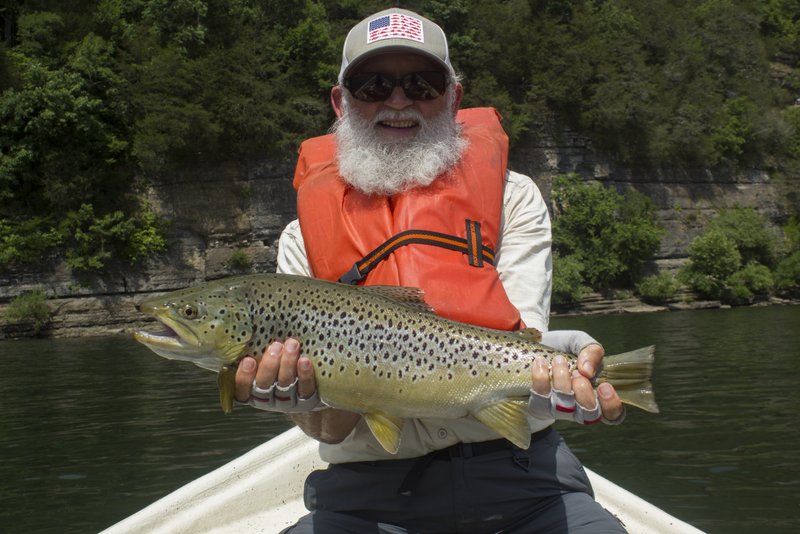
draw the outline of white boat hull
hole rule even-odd
[[[295,427],[210,473],[191,482],[129,517],[105,530],[101,534],[149,533],[153,534],[244,533],[262,533],[275,534],[307,513],[302,500],[304,479],[310,471],[326,466],[318,454],[318,444]],[[597,501],[621,520],[630,533],[665,534],[700,533],[698,529],[676,518],[586,468],[594,490]]]

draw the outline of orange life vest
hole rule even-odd
[[[412,189],[389,197],[364,194],[346,185],[337,172],[335,136],[327,135],[307,140],[301,146],[294,182],[298,195],[298,215],[311,270],[315,277],[337,281],[358,262],[380,247],[389,245],[398,235],[427,237],[431,241],[421,241],[394,249],[383,258],[372,263],[363,283],[367,285],[384,285],[418,287],[424,291],[425,299],[438,315],[463,322],[505,330],[515,330],[521,326],[519,311],[510,303],[492,262],[499,238],[508,150],[508,139],[500,124],[499,114],[493,108],[477,108],[459,111],[458,118],[469,144],[462,159],[450,174],[438,178],[430,186]],[[448,239],[461,244],[462,252],[456,247],[446,248]],[[439,241],[442,246],[426,244]]]

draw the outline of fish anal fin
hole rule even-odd
[[[516,334],[525,339],[531,341],[538,343],[541,342],[542,336],[542,332],[535,328],[526,328],[515,332]]]
[[[531,433],[527,418],[528,408],[528,397],[522,398],[510,398],[484,407],[472,413],[473,417],[507,439],[518,447],[525,449],[529,447]]]
[[[403,418],[394,417],[378,412],[365,413],[364,418],[372,434],[385,450],[391,454],[396,454],[399,449],[401,434],[404,422]]]
[[[219,370],[217,378],[218,380],[219,395],[220,403],[224,413],[228,414],[233,411],[235,390],[235,369],[228,366],[224,366]]]
[[[363,290],[368,291],[418,312],[429,313],[434,314],[434,310],[424,299],[424,292],[421,288],[401,286],[383,286],[378,285],[363,287]]]

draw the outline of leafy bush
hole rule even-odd
[[[575,303],[592,290],[583,283],[583,274],[584,267],[580,259],[576,255],[562,256],[555,252],[553,260],[553,275],[552,298],[553,304],[558,305],[566,305]]]
[[[662,272],[658,274],[651,276],[645,278],[636,285],[637,294],[646,302],[652,304],[663,304],[675,300],[677,293],[680,288],[680,284],[673,274],[666,272]]]
[[[769,294],[774,286],[774,280],[771,272],[766,266],[756,263],[749,263],[742,269],[731,275],[726,282],[727,287],[726,298],[722,299],[727,302],[737,304],[752,302],[755,296],[764,296]]]
[[[557,176],[553,181],[552,198],[554,215],[553,220],[553,247],[562,257],[573,256],[583,265],[582,274],[585,284],[596,290],[628,286],[639,278],[642,265],[654,255],[658,248],[663,231],[655,222],[653,203],[643,195],[633,190],[626,191],[624,195],[595,183],[585,183],[575,174]]]
[[[689,248],[689,262],[680,272],[680,278],[703,298],[719,299],[723,297],[727,279],[742,267],[741,256],[734,241],[718,231],[708,231],[694,239]]]
[[[252,265],[252,260],[246,252],[240,249],[232,251],[227,263],[229,268],[233,271],[247,271],[251,269]]]
[[[782,260],[778,265],[774,274],[775,286],[777,290],[783,293],[794,295],[800,294],[800,249]]]
[[[32,219],[18,222],[0,218],[0,268],[39,261],[49,251],[58,245],[61,241],[61,235],[49,225],[45,219],[37,217]]]
[[[36,290],[19,296],[12,300],[6,310],[5,319],[6,323],[31,323],[35,335],[39,335],[43,330],[50,318],[50,309],[47,304],[47,300],[42,290]]]
[[[783,227],[783,231],[786,245],[786,251],[791,254],[796,251],[800,251],[800,222],[796,217],[791,217]]]
[[[73,269],[79,271],[100,271],[114,258],[125,259],[132,263],[148,255],[163,251],[166,247],[166,242],[161,232],[159,219],[151,212],[147,210],[141,218],[129,218],[121,211],[116,211],[97,217],[91,204],[83,204],[79,210],[70,212],[62,223],[60,229],[66,248],[67,263]]]
[[[755,262],[771,267],[775,262],[778,245],[778,238],[768,230],[766,219],[752,208],[734,208],[721,210],[708,224],[707,231],[714,231],[730,239],[735,245],[741,256],[741,260],[743,264]]]

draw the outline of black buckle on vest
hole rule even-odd
[[[344,274],[339,278],[339,282],[346,284],[354,285],[364,278],[364,275],[362,275],[358,267],[358,263],[354,263],[352,267]]]

